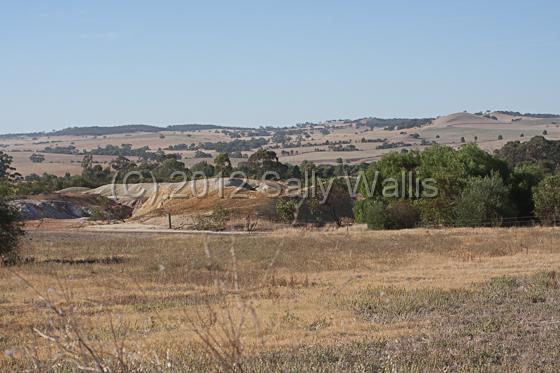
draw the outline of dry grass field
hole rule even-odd
[[[362,371],[557,371],[560,358],[560,284],[555,271],[560,269],[560,230],[552,228],[409,230],[401,231],[363,231],[354,227],[348,231],[306,231],[291,229],[267,234],[235,236],[176,235],[30,231],[22,248],[26,263],[0,270],[0,369],[4,371],[36,370],[45,371],[101,370],[110,371]]]

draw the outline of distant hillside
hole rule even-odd
[[[77,127],[72,127],[48,133],[51,136],[98,136],[124,133],[143,132],[157,132],[163,130],[162,127],[147,125],[120,125],[111,127],[99,126]]]
[[[145,132],[151,133],[163,131],[186,131],[209,130],[240,130],[245,131],[250,130],[255,131],[255,128],[227,126],[208,124],[187,124],[163,126],[158,126],[138,124],[130,124],[132,125],[102,126],[70,127],[60,130],[49,132],[40,132],[26,133],[6,134],[0,135],[0,138],[6,138],[24,136],[31,136],[35,137],[44,136],[102,136],[126,133]],[[308,123],[302,125],[315,125],[319,126],[333,122],[348,124],[355,126],[355,127],[382,128],[389,130],[398,130],[417,127],[421,127],[441,123],[445,118],[459,115],[466,116],[470,116],[469,121],[473,123],[486,123],[485,120],[490,119],[496,120],[497,118],[489,114],[483,114],[482,112],[477,114],[459,113],[449,116],[434,118],[386,118],[369,117],[357,119],[334,120],[316,124]],[[534,118],[541,119],[560,118],[559,114],[536,114],[502,110],[493,112],[493,113],[517,117]],[[284,129],[301,127],[301,123],[300,125],[284,127]],[[278,129],[273,127],[265,127],[265,129],[273,131]]]
[[[387,119],[372,117],[353,120],[348,120],[344,123],[353,124],[359,127],[363,126],[371,128],[385,128],[389,130],[398,129],[396,130],[408,128],[419,127],[425,125],[430,124],[434,118],[393,118]]]
[[[544,119],[556,118],[560,118],[560,114],[551,114],[543,113],[545,114],[526,113],[522,113],[515,111],[509,111],[499,110],[494,112],[497,113],[509,115],[513,116],[526,117]]]
[[[225,129],[229,130],[233,129],[246,130],[249,128],[225,126],[206,124],[194,124],[172,125],[165,127],[161,126],[157,126],[137,124],[132,125],[104,126],[71,127],[60,130],[49,132],[17,133],[18,134],[6,134],[0,135],[0,138],[14,137],[19,136],[42,136],[46,135],[51,136],[101,136],[126,133],[145,132],[150,133],[164,131],[185,131],[208,130],[221,130]]]

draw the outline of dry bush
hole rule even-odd
[[[230,220],[231,211],[222,207],[218,205],[214,209],[210,215],[197,215],[193,216],[193,228],[198,230],[222,231],[226,229],[229,218]]]
[[[13,273],[17,278],[36,294],[46,312],[47,323],[41,327],[34,327],[32,332],[48,343],[50,353],[46,356],[42,356],[37,347],[25,346],[24,352],[28,359],[33,370],[47,371],[62,369],[76,369],[82,371],[95,371],[99,372],[118,371],[131,371],[130,349],[126,345],[126,331],[123,323],[114,321],[112,314],[108,313],[108,321],[111,337],[111,344],[99,343],[92,326],[87,326],[88,322],[79,313],[80,304],[73,292],[64,282],[59,282],[59,290],[51,289],[44,293],[40,291],[31,283],[19,274]]]

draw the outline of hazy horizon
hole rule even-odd
[[[538,113],[560,113],[556,90],[560,83],[556,65],[560,32],[555,26],[560,4],[550,1],[539,1],[523,4],[502,1],[458,3],[438,1],[388,3],[351,1],[315,4],[289,1],[278,4],[267,4],[255,1],[198,3],[169,1],[164,4],[143,1],[79,3],[69,1],[4,2],[0,4],[0,47],[4,54],[0,62],[0,133],[18,133],[55,130],[76,126],[108,126],[132,124],[166,125],[192,123],[253,127],[281,126],[343,118],[380,117],[433,117],[461,111],[508,110]]]

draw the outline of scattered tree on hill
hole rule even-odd
[[[541,136],[535,136],[528,141],[523,143],[519,141],[511,141],[505,144],[501,149],[496,152],[497,155],[505,160],[513,169],[521,164],[532,163],[537,165],[547,171],[553,171],[557,169],[560,164],[560,141],[548,140]]]
[[[197,150],[194,155],[194,158],[212,158],[212,154]]]
[[[501,134],[499,135],[498,136],[498,140],[503,140],[503,136]]]
[[[135,163],[131,161],[127,158],[123,156],[120,155],[109,163],[112,169],[118,172],[125,173],[126,173],[137,167]]]
[[[203,175],[206,177],[211,177],[214,175],[215,171],[214,166],[210,164],[206,161],[201,161],[201,162],[194,164],[190,169],[193,175],[196,174]]]
[[[191,173],[189,169],[185,167],[185,164],[173,157],[169,157],[164,160],[156,166],[153,170],[153,174],[157,181],[184,181],[185,179],[190,177]]]
[[[45,158],[46,157],[42,154],[37,153],[33,153],[29,158],[33,163],[40,163],[44,162]]]
[[[107,184],[111,182],[111,171],[109,167],[104,168],[98,164],[94,164],[93,157],[90,153],[83,158],[81,165],[82,167],[82,177],[87,184],[91,187],[98,187]]]
[[[214,163],[215,169],[216,174],[220,174],[224,177],[230,176],[233,170],[233,169],[228,153],[221,153],[214,159]]]

